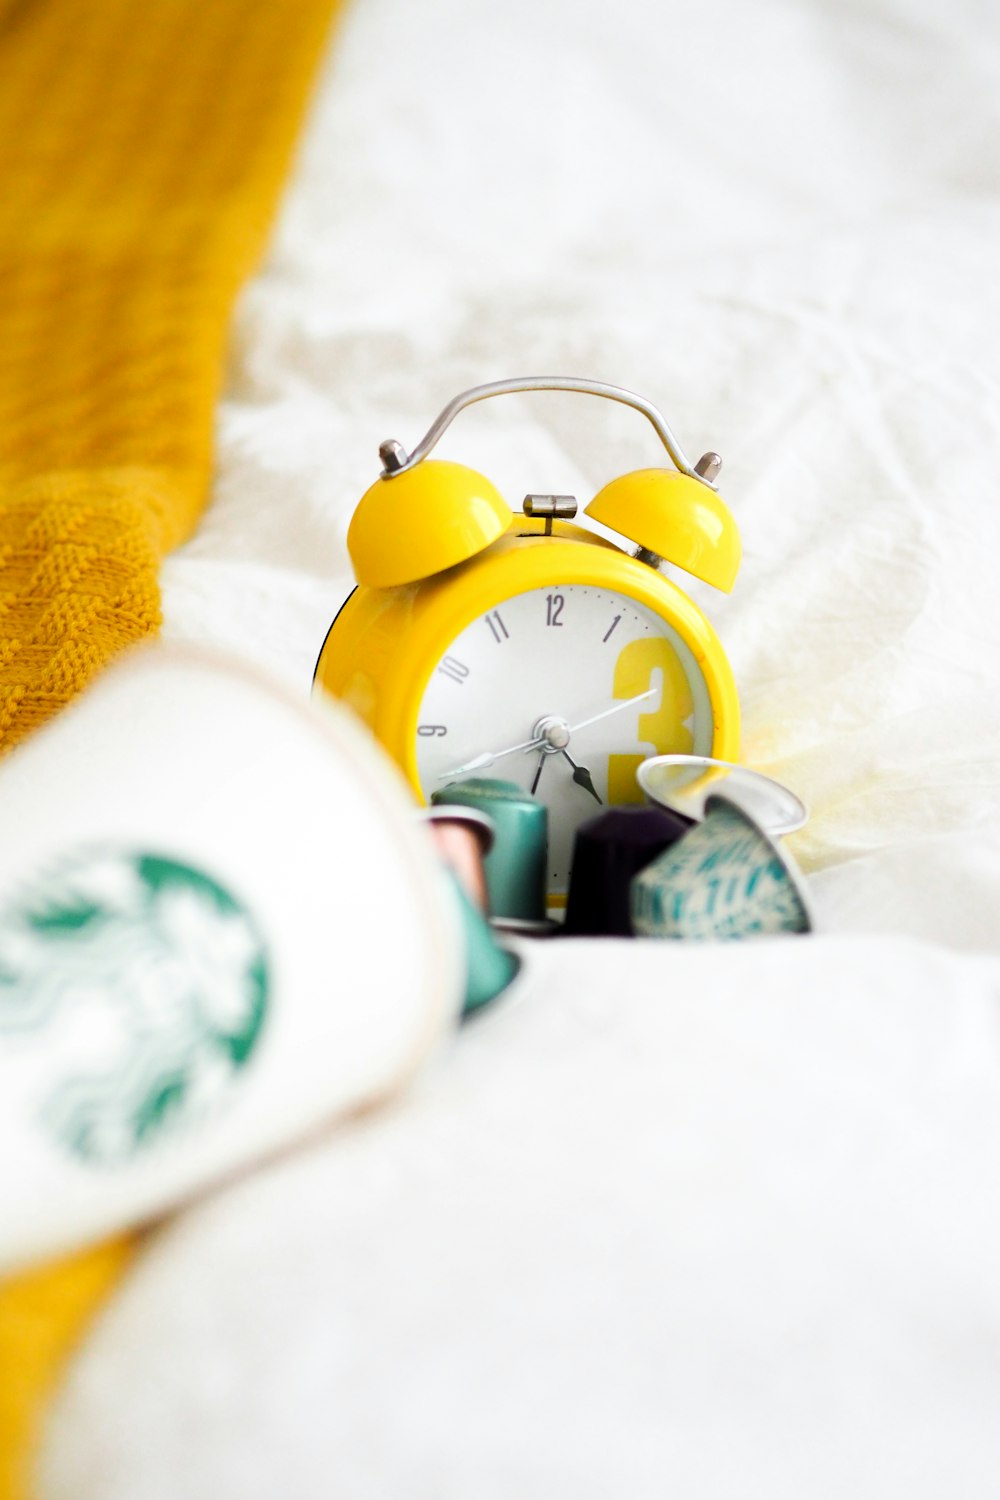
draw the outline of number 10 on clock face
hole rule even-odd
[[[549,890],[556,903],[567,891],[575,828],[607,806],[642,801],[634,774],[643,758],[664,753],[712,754],[714,733],[712,705],[704,676],[692,648],[660,614],[638,600],[606,588],[570,583],[513,594],[472,620],[448,644],[430,672],[418,710],[415,749],[417,775],[425,797],[471,775],[493,776],[516,782],[546,803],[549,810]]]

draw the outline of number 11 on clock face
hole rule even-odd
[[[567,888],[576,827],[606,806],[642,801],[634,774],[642,759],[661,753],[711,754],[713,720],[707,685],[690,648],[671,625],[648,606],[621,593],[576,583],[518,593],[484,612],[458,634],[432,668],[420,703],[416,731],[416,762],[424,796],[468,775],[493,776],[516,782],[543,800],[549,808],[549,890],[557,905]]]

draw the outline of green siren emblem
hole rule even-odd
[[[268,1007],[268,965],[262,938],[248,910],[205,873],[164,857],[100,848],[78,852],[47,873],[0,915],[0,1037],[30,1050],[38,1080],[38,1120],[57,1142],[78,1159],[108,1165],[127,1161],[218,1107],[255,1052]]]

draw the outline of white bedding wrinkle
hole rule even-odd
[[[271,1495],[431,1496],[662,1496],[666,1484],[683,1496],[988,1496],[997,1445],[991,1390],[1000,1350],[995,1144],[1000,1126],[1000,1040],[995,963],[896,939],[794,939],[720,947],[576,940],[531,950],[532,972],[514,1001],[481,1016],[407,1101],[182,1216],[154,1243],[76,1366],[54,1414],[42,1493],[76,1500]]]
[[[993,1500],[1000,1457],[1000,1218],[993,1189],[1000,1124],[1000,418],[1000,283],[1000,18],[982,3],[638,0],[622,10],[587,0],[357,0],[333,51],[268,263],[242,299],[219,424],[217,497],[197,535],[164,569],[166,635],[239,650],[306,691],[329,620],[352,584],[343,539],[385,436],[412,443],[456,391],[502,377],[547,372],[603,379],[648,393],[694,453],[715,446],[725,457],[720,486],[743,531],[744,569],[730,598],[683,580],[718,630],[742,691],[746,762],[787,782],[812,805],[812,822],[789,843],[811,880],[822,936],[697,950],[656,943],[565,942],[531,949],[515,1001],[465,1028],[402,1104],[178,1217],[159,1236],[76,1360],[50,1425],[40,1473],[45,1500],[351,1496],[351,1500],[662,1500],[827,1500]],[[481,468],[515,505],[527,491],[592,495],[613,475],[659,460],[636,416],[555,395],[472,408],[450,430],[442,455]]]

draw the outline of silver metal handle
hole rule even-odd
[[[467,407],[479,401],[500,395],[536,391],[559,391],[580,393],[602,397],[632,407],[648,419],[679,471],[715,490],[713,479],[692,466],[658,409],[642,396],[623,388],[597,381],[560,377],[524,377],[495,382],[471,388],[454,398],[442,411],[410,455],[396,440],[387,440],[380,445],[379,452],[384,464],[382,477],[391,478],[410,469],[427,457],[456,416]]]

